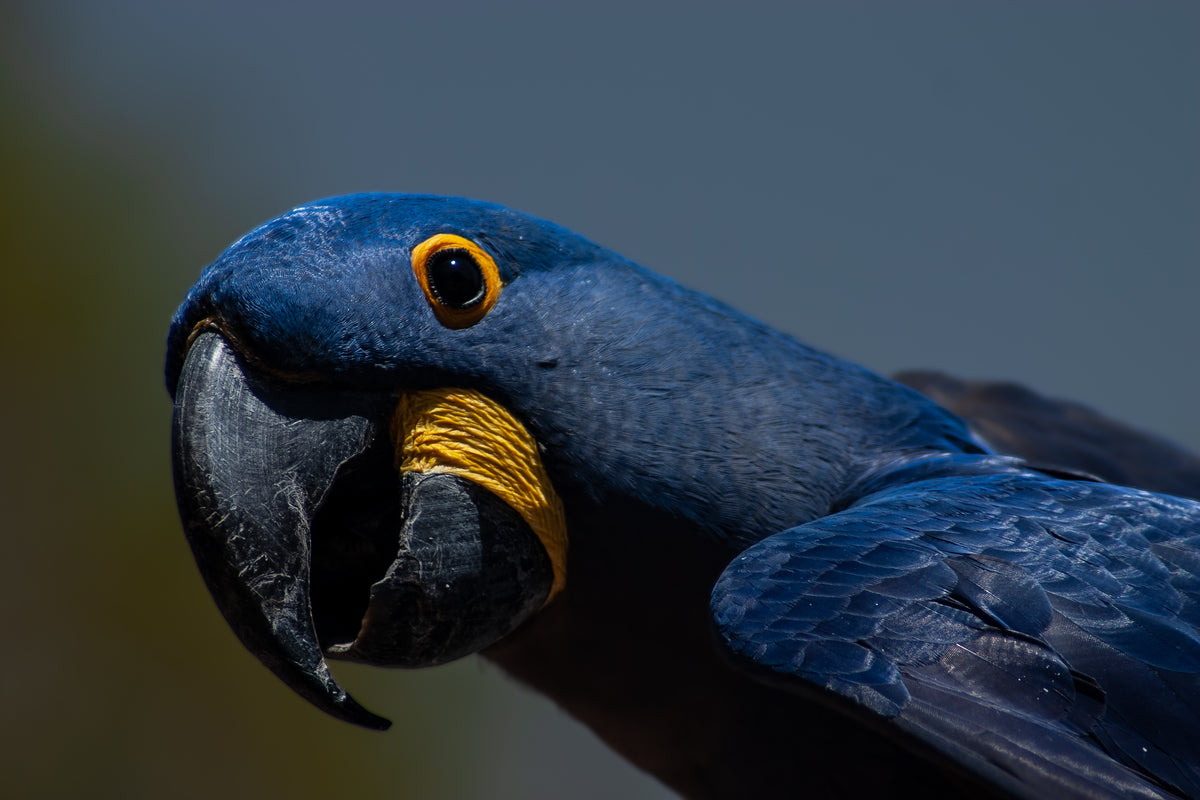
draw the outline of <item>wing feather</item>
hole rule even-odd
[[[1200,636],[1196,628],[1200,595],[1200,560],[1196,550],[1200,503],[1101,484],[1065,481],[1008,470],[1002,474],[928,479],[875,492],[836,514],[780,533],[746,550],[730,564],[714,588],[712,608],[718,631],[737,658],[773,676],[841,696],[860,712],[888,719],[898,736],[911,736],[990,780],[999,769],[1022,796],[1163,797],[1200,795]]]

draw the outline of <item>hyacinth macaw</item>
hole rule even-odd
[[[326,657],[406,667],[435,665],[478,651],[562,705],[630,760],[690,797],[829,796],[1200,797],[1200,503],[1111,484],[1078,472],[1087,445],[1050,452],[1053,468],[999,454],[958,416],[909,388],[810,347],[552,224],[492,204],[442,197],[369,193],[303,205],[243,236],[206,269],[173,318],[165,378],[174,401],[173,452],[177,497],[185,531],[216,604],[245,645],[295,691],[338,718],[379,729],[388,724],[356,703],[329,674]],[[994,432],[1013,434],[1009,452],[1036,451],[1038,435],[993,415]],[[913,384],[969,406],[971,395],[948,379],[916,375]],[[1151,489],[1187,490],[1159,473],[1132,478]]]

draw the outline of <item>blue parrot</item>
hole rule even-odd
[[[560,704],[641,768],[688,797],[839,796],[1170,798],[1200,795],[1200,502],[1108,483],[1084,473],[1072,455],[1045,466],[999,453],[955,414],[910,388],[813,348],[564,229],[496,205],[436,196],[361,194],[301,206],[245,234],[205,270],[172,319],[165,378],[174,402],[172,450],[177,498],[184,530],[216,604],[248,649],[298,693],[339,718],[378,729],[388,724],[355,702],[330,675],[327,657],[406,667],[435,665],[478,651]],[[910,375],[910,383],[945,389],[945,379]],[[1179,491],[1169,477],[1142,485]]]

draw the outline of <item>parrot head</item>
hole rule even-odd
[[[197,563],[221,611],[248,648],[295,690],[336,716],[375,728],[387,722],[362,709],[331,678],[325,655],[399,667],[433,665],[476,651],[508,633],[558,592],[565,580],[565,524],[561,502],[542,464],[538,445],[519,420],[489,396],[522,383],[509,377],[558,359],[536,329],[559,316],[552,308],[521,306],[519,290],[497,311],[498,300],[521,271],[535,273],[550,263],[594,261],[594,245],[496,206],[426,197],[357,196],[302,207],[259,228],[232,245],[204,274],[174,318],[168,345],[167,383],[175,402],[172,455],[180,514]],[[512,343],[513,318],[530,338]]]

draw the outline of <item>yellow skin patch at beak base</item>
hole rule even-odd
[[[396,462],[399,472],[438,472],[455,474],[476,483],[502,499],[522,517],[542,543],[550,559],[554,577],[547,603],[564,587],[566,576],[567,533],[563,506],[540,459],[536,443],[521,423],[505,409],[478,392],[464,389],[437,389],[401,393],[392,422],[392,439],[396,448]]]

